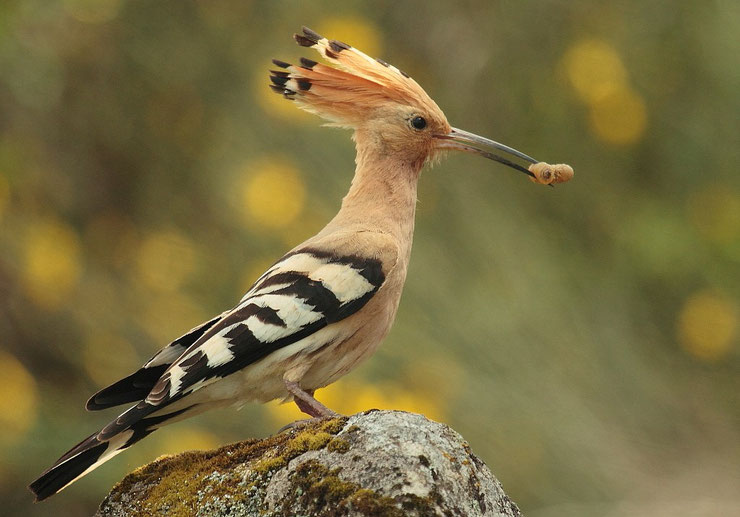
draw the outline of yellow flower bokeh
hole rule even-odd
[[[299,171],[296,167],[279,157],[271,156],[245,165],[240,179],[241,184],[238,190],[241,195],[239,200],[244,222],[251,229],[261,231],[271,231],[283,229],[295,222],[303,211],[305,196],[305,187]]]
[[[368,21],[362,18],[354,16],[330,16],[320,21],[318,25],[312,28],[322,35],[328,38],[342,41],[358,49],[372,57],[379,57],[382,52],[382,46],[381,35],[377,27]]]
[[[631,144],[638,140],[644,133],[647,123],[647,110],[642,97],[630,88],[625,87],[617,89],[594,101],[590,106],[589,116],[592,129],[599,138],[608,143],[619,145]]]
[[[185,236],[172,229],[153,232],[143,238],[138,247],[136,259],[136,269],[137,277],[150,289],[165,291],[173,291],[179,288],[190,276],[196,270],[196,249],[193,242]]]
[[[37,419],[38,399],[37,386],[33,377],[19,361],[12,354],[0,351],[0,446],[8,446],[24,438]]]
[[[618,53],[608,42],[597,39],[588,39],[577,42],[566,51],[562,62],[567,78],[576,92],[584,102],[589,103],[595,102],[606,96],[624,88],[627,83],[627,74],[623,63]]]
[[[315,396],[321,403],[343,415],[350,415],[372,409],[382,409],[408,411],[422,414],[433,420],[441,421],[444,417],[444,404],[440,398],[409,390],[394,382],[370,383],[343,379],[315,392]],[[293,402],[282,404],[274,402],[265,406],[276,424],[280,425],[308,417],[299,410]]]
[[[47,309],[56,309],[63,305],[77,285],[82,272],[80,240],[72,227],[52,218],[30,222],[26,230],[23,245],[24,254],[22,267],[23,285],[28,296],[36,304]]]
[[[706,361],[715,361],[727,355],[737,337],[738,322],[736,305],[733,301],[718,293],[711,291],[702,291],[693,294],[687,299],[679,315],[677,323],[677,331],[680,343],[687,352],[698,359]]]
[[[167,427],[166,434],[155,434],[158,438],[157,448],[152,445],[149,446],[160,454],[175,454],[192,450],[210,450],[219,447],[222,443],[221,439],[215,434],[191,425]]]
[[[615,145],[625,145],[634,143],[643,136],[647,125],[647,109],[644,99],[630,86],[627,70],[617,50],[607,41],[599,39],[584,39],[570,46],[561,60],[560,66],[572,87],[582,102],[588,106],[590,127],[595,136],[604,142]]]

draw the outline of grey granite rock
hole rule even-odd
[[[97,516],[154,516],[158,515],[247,516],[521,516],[517,506],[511,501],[486,465],[474,455],[463,438],[449,427],[416,414],[394,411],[372,411],[345,418],[316,422],[261,440],[252,440],[226,446],[214,451],[190,452],[159,459],[125,477],[102,502]]]

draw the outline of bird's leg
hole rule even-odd
[[[285,385],[289,393],[294,396],[294,400],[299,409],[306,414],[312,417],[317,418],[336,417],[340,415],[322,404],[313,397],[314,390],[306,391],[300,388],[300,386],[294,381],[285,380]]]
[[[313,417],[319,417],[315,412],[310,404],[299,398],[294,397],[294,401],[298,408],[304,413],[309,415]],[[314,390],[303,390],[307,395],[313,398]]]

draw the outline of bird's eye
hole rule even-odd
[[[424,129],[427,125],[427,121],[423,117],[419,116],[415,116],[411,121],[411,124],[415,129],[420,130]]]

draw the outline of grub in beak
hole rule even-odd
[[[573,169],[565,164],[551,165],[537,160],[515,149],[500,143],[460,129],[452,128],[448,134],[436,136],[440,140],[437,147],[441,149],[455,150],[473,153],[498,162],[508,166],[529,176],[533,182],[551,185],[568,181],[573,177]],[[528,169],[499,153],[505,153],[513,157],[530,162]]]

